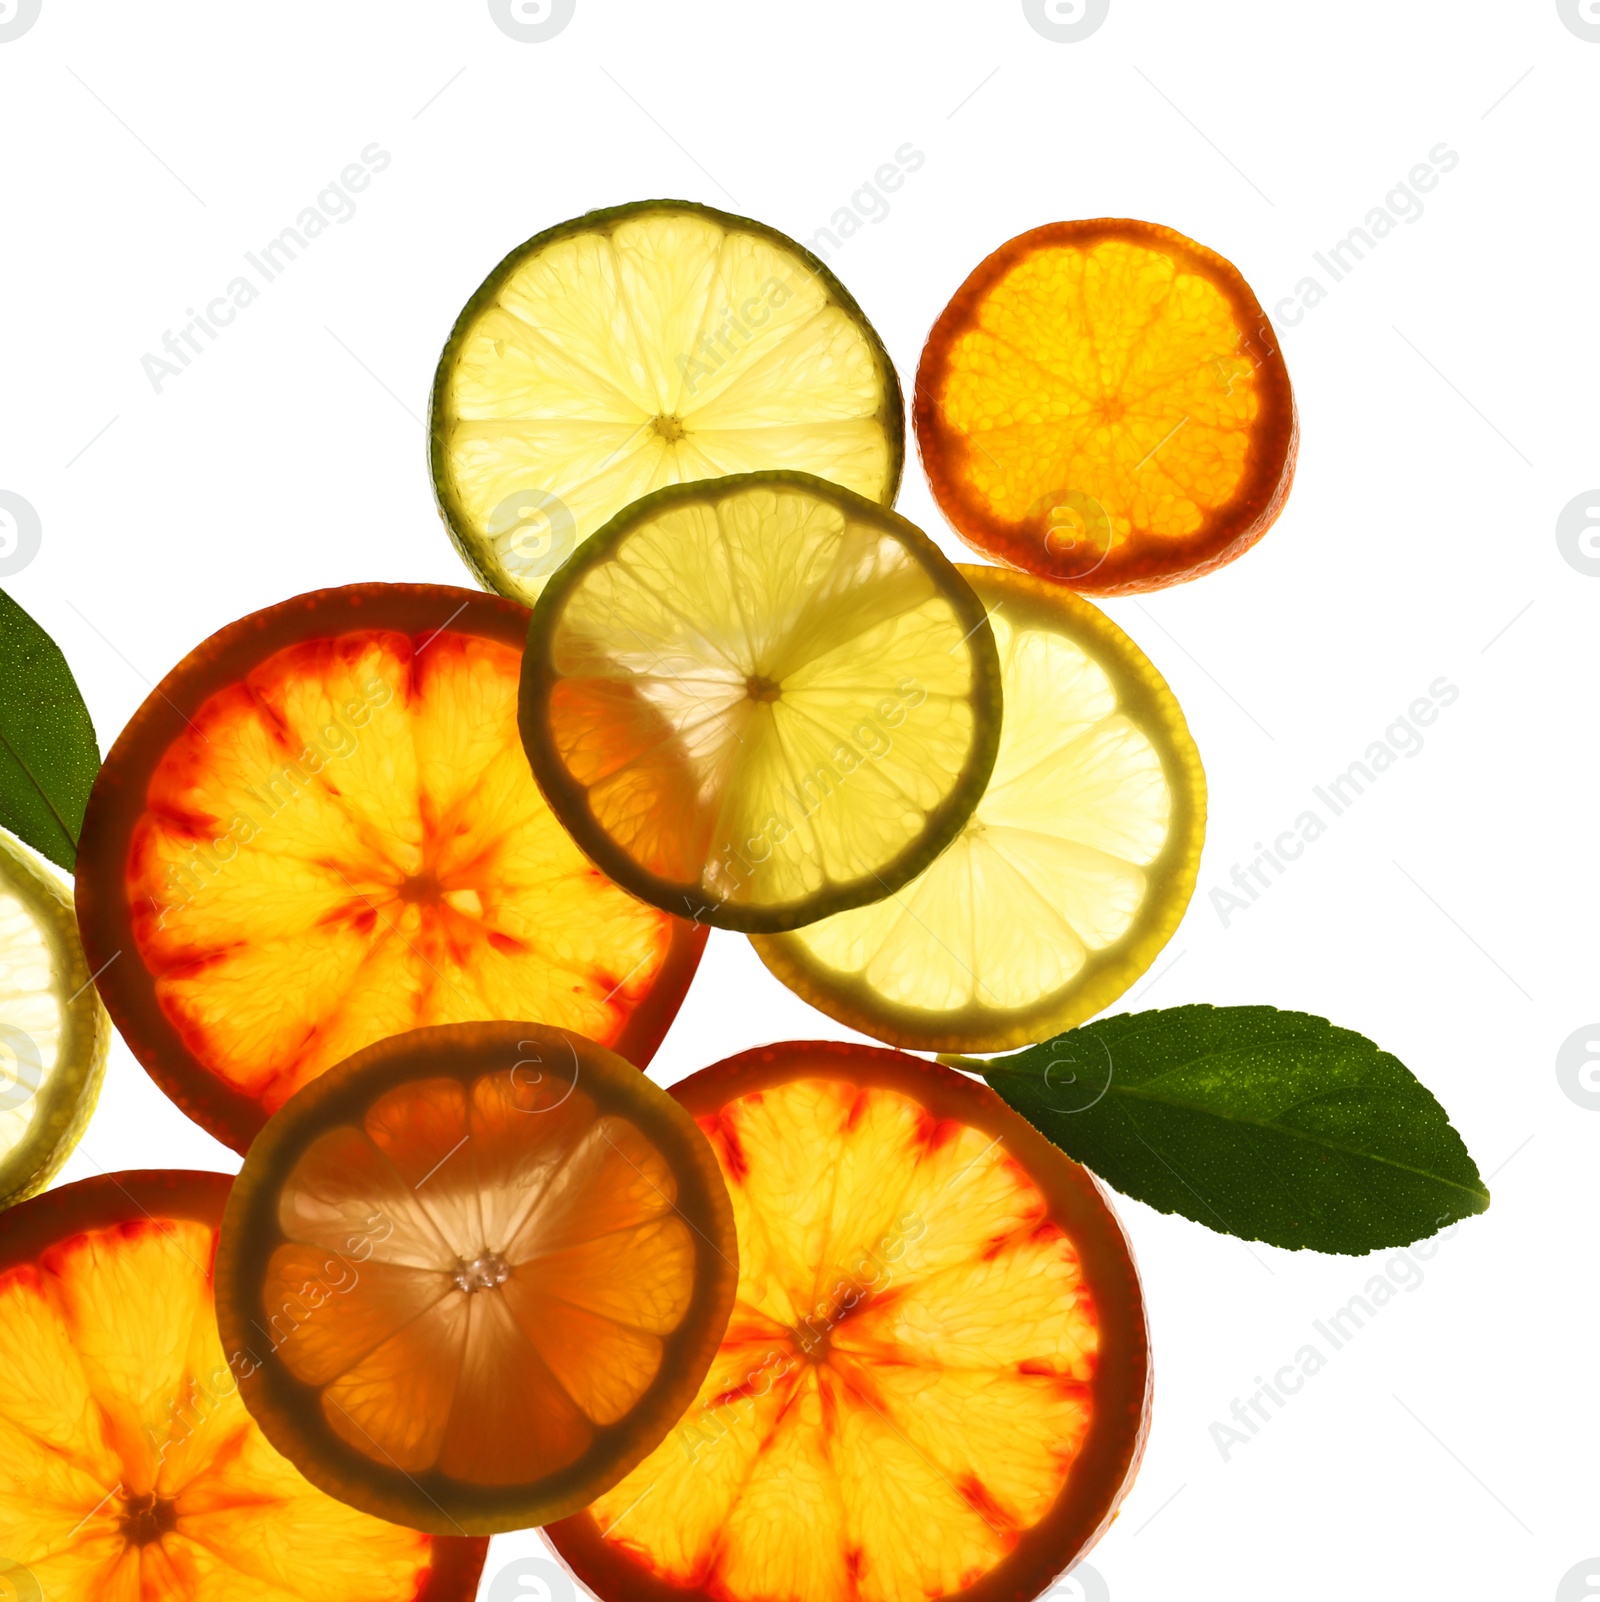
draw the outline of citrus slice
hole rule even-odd
[[[644,1065],[671,1022],[703,948],[705,932],[636,902],[591,867],[550,812],[528,772],[514,713],[527,613],[515,604],[450,587],[365,584],[304,595],[230,625],[200,646],[163,680],[115,743],[90,796],[79,848],[78,901],[84,943],[113,1017],[150,1074],[191,1117],[239,1152],[298,1086],[367,1044],[417,1025],[525,1015],[576,1028]]]
[[[999,736],[1001,680],[983,603],[926,536],[894,512],[807,474],[762,473],[664,489],[628,508],[560,572],[536,605],[525,660],[519,718],[533,771],[552,806],[589,856],[620,884],[651,904],[704,923],[748,931],[788,929],[885,896],[926,866],[960,829],[988,777]]]
[[[960,1594],[966,1602],[1026,1602],[1090,1546],[1112,1517],[1142,1453],[1149,1407],[1149,1345],[1139,1280],[1120,1227],[1093,1179],[977,1082],[921,1060],[857,1045],[792,1043],[743,1054],[693,1076],[672,1090],[711,1138],[732,1196],[741,1252],[738,1297],[721,1349],[694,1404],[659,1449],[589,1508],[547,1532],[580,1579],[606,1602],[901,1602]]]
[[[70,889],[18,843],[0,830],[0,1208],[41,1191],[74,1149],[98,1099],[110,1042],[111,1024],[92,984],[79,939]]]
[[[0,1581],[0,1594],[32,1602],[461,1602],[473,1598],[488,1544],[480,1539],[438,1538],[380,1521],[322,1494],[271,1447],[240,1401],[237,1363],[218,1339],[209,1270],[230,1181],[222,1174],[166,1171],[107,1174],[36,1198],[0,1217]]]
[[[1056,584],[989,566],[959,569],[988,608],[1001,662],[1006,710],[998,757],[987,788],[959,837],[914,881],[887,899],[787,933],[753,938],[764,963],[788,986],[834,1019],[898,1046],[934,1051],[992,1051],[1042,1040],[1084,1021],[1114,1001],[1147,968],[1181,921],[1195,884],[1204,834],[1206,780],[1179,705],[1157,671],[1129,637],[1096,607]]]
[[[729,1317],[738,1267],[730,1204],[711,1151],[689,1116],[662,1090],[620,1058],[580,1036],[534,1024],[482,1023],[421,1029],[371,1047],[300,1091],[270,1122],[249,1153],[229,1205],[216,1266],[218,1312],[225,1345],[251,1359],[241,1383],[246,1403],[269,1437],[313,1482],[358,1508],[426,1530],[487,1533],[539,1524],[581,1508],[657,1446],[697,1392]]]
[[[689,202],[656,200],[593,212],[537,235],[504,259],[467,303],[441,356],[432,396],[431,465],[440,512],[469,567],[487,587],[529,601],[572,550],[634,500],[665,485],[761,469],[794,469],[816,473],[885,504],[892,504],[903,467],[903,401],[897,377],[879,338],[847,291],[818,259],[794,241],[764,225]]]
[[[978,266],[937,319],[918,365],[914,411],[918,443],[935,498],[958,533],[973,547],[999,560],[1091,593],[1128,593],[1159,588],[1221,567],[1259,540],[1281,512],[1291,485],[1298,441],[1296,407],[1276,336],[1249,286],[1231,262],[1169,228],[1130,220],[1098,219],[1051,224],[1013,238]]]

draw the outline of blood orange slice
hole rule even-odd
[[[992,1602],[1025,1602],[1090,1546],[1112,1516],[1142,1453],[1150,1397],[1147,1333],[1139,1282],[1124,1236],[1093,1178],[970,1078],[887,1050],[800,1042],[749,1052],[694,1075],[672,1091],[708,1133],[732,1195],[741,1251],[738,1299],[719,1353],[694,1405],[658,1450],[586,1510],[548,1532],[578,1576],[608,1602],[769,1602],[897,1602],[953,1596]]]
[[[364,1511],[429,1530],[486,1533],[534,1525],[574,1512],[627,1473],[659,1443],[697,1393],[727,1322],[735,1291],[737,1249],[729,1201],[707,1140],[670,1096],[616,1055],[576,1035],[531,1024],[483,1023],[421,1029],[374,1046],[303,1088],[268,1124],[251,1149],[229,1205],[217,1260],[218,1316],[227,1349],[244,1354],[243,1397],[271,1441],[316,1484]]]
[[[640,903],[605,879],[578,850],[542,799],[520,747],[515,708],[528,613],[514,603],[448,587],[366,584],[308,594],[240,620],[206,641],[163,680],[115,743],[91,794],[79,848],[78,907],[85,948],[113,1017],[142,1063],[190,1116],[242,1153],[269,1114],[305,1082],[371,1042],[416,1026],[474,1019],[532,1017],[577,1029],[645,1065],[674,1016],[702,950],[706,932]]]
[[[1127,593],[1163,587],[1223,565],[1257,542],[1276,519],[1290,491],[1299,429],[1289,378],[1270,323],[1244,278],[1229,261],[1171,229],[1119,218],[1049,224],[1014,238],[983,261],[960,288],[931,330],[918,369],[914,410],[917,438],[932,490],[947,518],[970,545],[996,559],[1089,593]]]
[[[224,1175],[191,1171],[109,1174],[36,1197],[0,1218],[0,1595],[54,1602],[297,1602],[465,1602],[474,1595],[488,1543],[476,1539],[439,1538],[379,1521],[321,1493],[271,1447],[240,1402],[237,1373],[217,1335],[210,1280],[211,1257],[231,1181]]]

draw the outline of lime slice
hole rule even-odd
[[[431,465],[440,511],[467,564],[487,587],[529,603],[573,549],[633,501],[662,486],[766,468],[814,472],[884,504],[892,504],[903,468],[903,405],[898,380],[880,340],[850,295],[821,262],[793,240],[761,224],[692,203],[657,200],[593,212],[533,237],[499,264],[463,309],[442,354],[432,394]]]
[[[79,940],[71,893],[64,883],[8,835],[0,831],[0,1208],[42,1191],[76,1146],[98,1097],[110,1041],[111,1023],[94,989]]]
[[[1177,700],[1137,646],[1097,608],[1054,583],[988,566],[959,569],[988,608],[1002,666],[1006,714],[994,775],[957,841],[914,882],[881,903],[753,942],[765,963],[785,984],[833,1018],[894,1045],[932,1051],[994,1051],[1045,1039],[1087,1019],[1115,1000],[1149,965],[1176,928],[1194,889],[1204,832],[1206,781]]]
[[[533,610],[518,713],[532,769],[553,809],[594,863],[641,899],[695,921],[746,931],[783,931],[884,897],[924,869],[960,830],[987,781],[1000,735],[1000,672],[985,608],[959,572],[917,528],[879,505],[808,474],[761,473],[663,489],[628,508],[558,573]]]

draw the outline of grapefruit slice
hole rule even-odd
[[[547,1532],[580,1579],[607,1602],[839,1602],[897,1602],[961,1595],[965,1602],[1026,1602],[1089,1547],[1111,1519],[1141,1455],[1149,1414],[1149,1352],[1140,1286],[1124,1235],[1094,1180],[978,1082],[936,1065],[871,1047],[793,1042],[747,1053],[693,1075],[672,1090],[711,1138],[733,1201],[741,1254],[738,1297],[722,1346],[694,1404],[655,1453],[585,1510]]]
[[[573,1027],[645,1065],[671,1022],[699,958],[706,932],[635,901],[590,866],[549,810],[527,770],[516,727],[516,696],[528,613],[512,603],[451,587],[366,584],[304,595],[227,626],[165,677],[118,739],[92,790],[80,841],[78,902],[85,949],[117,1026],[156,1081],[197,1122],[242,1153],[268,1116],[305,1082],[372,1041],[427,1023],[528,1016]]]
[[[467,1602],[475,1593],[487,1546],[484,1540],[436,1537],[376,1520],[321,1493],[270,1446],[239,1400],[238,1370],[218,1338],[209,1271],[230,1181],[222,1174],[168,1171],[107,1174],[36,1198],[0,1216],[0,1369],[0,1595],[61,1602]]]
[[[1236,558],[1264,535],[1288,499],[1299,430],[1290,380],[1271,324],[1242,276],[1229,261],[1169,228],[1118,218],[1048,224],[1012,239],[978,265],[933,325],[919,365],[914,407],[918,444],[934,495],[955,530],[980,553],[1087,593],[1116,594],[1156,589],[1207,572]]]
[[[0,830],[0,1209],[41,1191],[74,1150],[98,1099],[111,1037],[111,1023],[94,989],[81,947],[69,888],[23,846]]]
[[[551,804],[586,852],[617,882],[653,905],[715,926],[750,931],[785,930],[886,896],[927,865],[963,826],[990,772],[1000,733],[1000,674],[985,610],[956,569],[921,531],[892,512],[810,474],[758,473],[664,489],[628,508],[561,570],[533,611],[519,714],[532,769]]]
[[[714,1156],[693,1121],[666,1093],[616,1055],[577,1035],[533,1024],[482,1023],[421,1029],[373,1046],[304,1088],[274,1116],[250,1150],[229,1205],[216,1265],[218,1314],[225,1346],[244,1355],[243,1398],[269,1438],[312,1482],[361,1510],[424,1530],[488,1533],[543,1523],[582,1507],[646,1457],[678,1419],[706,1375],[732,1306],[738,1263],[732,1214]]]
[[[960,569],[988,609],[1002,667],[1006,712],[996,764],[987,788],[961,834],[918,878],[889,898],[785,934],[752,937],[761,959],[783,982],[830,1017],[898,1046],[940,1052],[998,1051],[1048,1038],[1091,1017],[1117,999],[1149,966],[1179,924],[1193,891],[1204,837],[1205,781],[1199,757],[1173,694],[1137,645],[1093,604],[1050,582],[991,566]]]
[[[440,511],[466,563],[488,588],[530,602],[573,549],[634,500],[665,485],[762,469],[792,469],[815,473],[884,504],[893,504],[903,465],[903,401],[897,377],[878,336],[847,291],[813,254],[766,225],[689,202],[651,200],[590,213],[529,239],[497,266],[463,309],[441,357],[432,395],[431,466]]]

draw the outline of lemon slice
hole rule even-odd
[[[630,507],[558,573],[533,611],[518,716],[533,771],[554,811],[594,863],[641,900],[701,923],[747,931],[783,931],[886,896],[926,867],[960,830],[988,779],[1000,733],[1000,671],[984,607],[957,569],[911,523],[868,500],[807,474],[762,473],[664,489]]]
[[[1178,925],[1194,888],[1204,834],[1205,784],[1202,766],[1175,697],[1138,647],[1097,608],[1055,584],[994,567],[960,568],[988,609],[1002,664],[1006,716],[993,776],[960,836],[917,880],[881,903],[754,942],[764,962],[786,985],[833,1018],[895,1045],[933,1051],[993,1051],[1040,1040],[1078,1024],[1110,1004],[1146,969]]]
[[[41,1191],[75,1147],[98,1097],[110,1041],[110,1022],[90,981],[68,888],[7,835],[0,831],[0,1208]]]
[[[904,463],[903,404],[899,384],[883,345],[851,296],[819,260],[794,241],[759,223],[684,201],[646,201],[587,214],[529,239],[496,267],[459,316],[440,360],[432,395],[431,466],[440,511],[466,563],[489,589],[529,602],[573,549],[634,500],[665,485],[762,469],[814,472],[884,504],[892,504]]]

